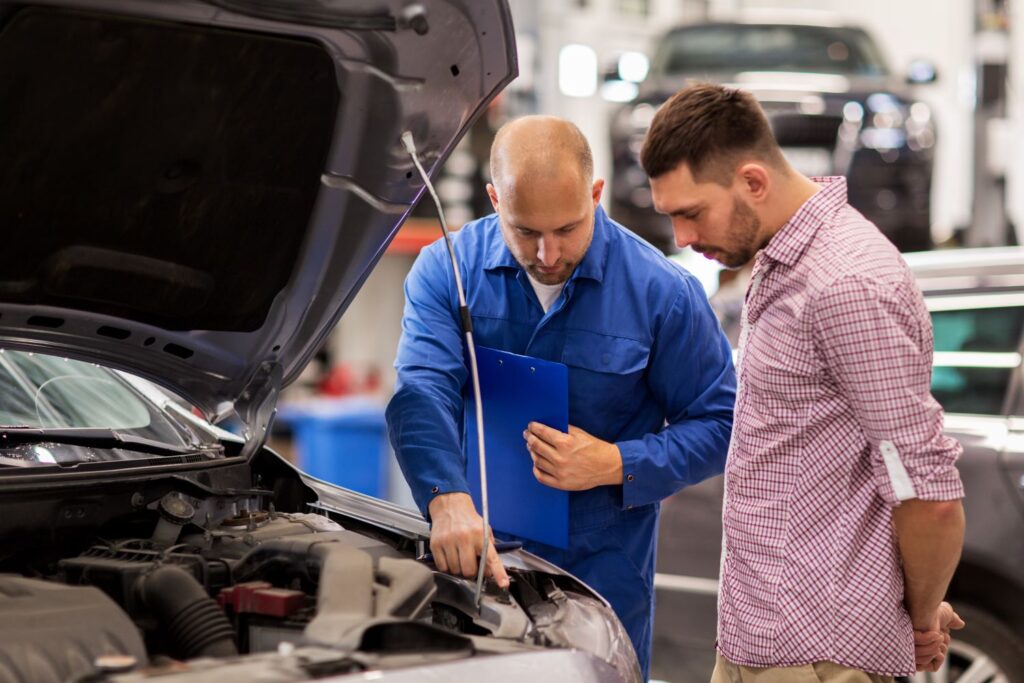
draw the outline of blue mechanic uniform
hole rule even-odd
[[[569,369],[569,423],[618,446],[623,460],[623,484],[570,493],[569,547],[565,550],[526,540],[525,547],[582,579],[608,599],[631,637],[644,674],[648,678],[653,622],[653,582],[660,501],[683,487],[722,473],[731,430],[735,383],[730,347],[697,279],[611,219],[598,206],[592,243],[546,315],[525,273],[506,246],[497,214],[469,223],[453,237],[478,345],[564,363]],[[405,283],[406,305],[396,363],[399,383],[387,410],[389,437],[415,499],[425,517],[434,495],[468,491],[463,434],[464,402],[470,391],[454,279],[443,239],[423,249]]]

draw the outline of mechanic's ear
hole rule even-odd
[[[603,191],[606,182],[602,179],[598,179],[594,181],[592,188],[592,196],[594,207],[596,208],[600,202]]]
[[[486,186],[486,190],[491,203],[495,211],[498,211],[498,207],[499,203],[497,191],[494,185],[489,182]]]

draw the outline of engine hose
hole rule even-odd
[[[173,656],[183,659],[190,659],[198,657],[230,657],[238,654],[234,638],[234,631],[225,614],[194,576],[179,567],[165,564],[141,578],[136,585],[136,591],[141,601],[163,627]]]
[[[265,580],[272,581],[275,575],[289,578],[297,578],[314,585],[318,584],[319,575],[326,558],[337,546],[336,539],[325,533],[319,534],[307,534],[293,538],[275,539],[261,543],[246,554],[233,569],[233,580],[237,583],[255,580]]]

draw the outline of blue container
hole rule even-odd
[[[380,498],[386,498],[388,491],[388,464],[389,447],[386,436],[386,425],[383,407],[367,399],[325,399],[307,403],[284,405],[279,408],[278,418],[292,428],[299,469],[317,478],[353,490]]]

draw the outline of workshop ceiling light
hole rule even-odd
[[[559,87],[562,94],[572,97],[590,97],[596,93],[598,80],[598,62],[596,52],[588,46],[580,44],[571,44],[563,46],[559,54]]]
[[[639,83],[646,79],[648,74],[650,65],[648,57],[643,53],[634,51],[625,52],[619,57],[618,64],[618,75],[621,80],[633,83]]]
[[[639,91],[638,85],[634,82],[622,80],[613,80],[603,83],[600,89],[601,97],[607,101],[622,103],[630,102],[636,98]]]

